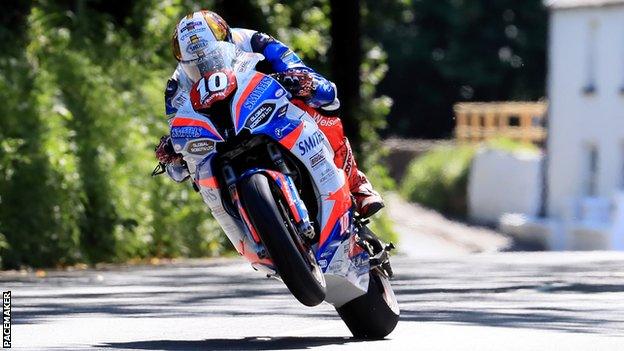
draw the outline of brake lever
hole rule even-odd
[[[151,175],[153,177],[160,175],[166,172],[166,166],[162,163],[159,162],[152,172]]]

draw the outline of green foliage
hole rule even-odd
[[[45,144],[49,127],[46,120],[39,114],[35,104],[29,103],[38,99],[43,92],[36,85],[31,67],[24,56],[17,53],[15,57],[2,59],[0,66],[3,78],[0,82],[0,98],[3,102],[0,112],[3,124],[0,134],[2,153],[0,157],[0,170],[2,174],[0,186],[0,231],[3,235],[4,244],[0,246],[0,254],[3,266],[12,267],[31,262],[37,265],[50,265],[57,262],[70,263],[75,260],[75,251],[77,244],[77,227],[73,216],[62,210],[72,202],[71,195],[66,193],[61,185],[64,175],[50,165]]]
[[[374,216],[371,221],[370,228],[381,240],[387,243],[392,243],[397,244],[399,239],[398,234],[394,229],[394,224],[388,215],[388,214],[382,211],[380,214]]]
[[[367,153],[368,157],[363,159],[367,176],[376,190],[382,193],[396,189],[396,185],[394,181],[389,175],[387,168],[379,161],[384,154],[385,150],[379,148],[376,150],[372,150]],[[382,210],[380,213],[374,216],[370,226],[372,231],[386,242],[392,242],[396,244],[398,241],[398,236],[393,227],[393,223],[386,211]],[[374,143],[369,143],[367,147],[373,144],[379,144],[376,142]]]
[[[219,229],[199,197],[187,186],[148,177],[154,165],[153,146],[167,126],[162,109],[163,84],[175,65],[170,57],[169,38],[173,25],[188,9],[181,1],[166,3],[143,1],[130,8],[127,14],[107,14],[96,10],[86,2],[78,2],[78,6],[68,12],[64,5],[46,2],[38,3],[24,13],[24,20],[14,33],[29,33],[22,41],[23,47],[9,47],[0,58],[0,96],[4,103],[0,108],[3,128],[0,128],[0,255],[3,267],[66,265],[79,261],[91,263],[152,256],[163,257],[216,255],[230,249]]]
[[[511,152],[539,153],[540,149],[532,143],[526,142],[517,141],[509,138],[500,137],[487,141],[484,145],[486,148]]]
[[[175,66],[170,50],[170,37],[173,26],[184,14],[206,7],[223,14],[233,26],[243,25],[266,31],[290,45],[309,64],[325,74],[329,71],[326,56],[330,43],[329,1],[325,0],[262,0],[255,2],[236,0],[193,1],[187,0],[141,0],[112,5],[102,0],[63,2],[41,0],[22,4],[0,15],[7,26],[0,28],[0,92],[0,122],[0,262],[3,268],[66,265],[81,262],[121,261],[136,258],[220,255],[232,249],[198,194],[187,184],[176,184],[165,178],[150,178],[149,174],[154,165],[153,147],[159,137],[168,131],[163,109],[163,87]],[[376,130],[382,128],[391,103],[389,99],[376,97],[375,88],[387,70],[384,52],[372,41],[366,43],[366,55],[362,69],[362,132],[369,143],[370,157],[363,161],[381,188],[393,187],[383,168],[376,163]],[[383,217],[376,224],[381,232],[392,236],[390,223]]]

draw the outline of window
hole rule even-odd
[[[588,95],[593,95],[596,91],[596,69],[595,65],[596,57],[596,38],[598,26],[599,22],[595,19],[592,19],[589,23],[588,27],[587,46],[586,58],[585,65],[586,65],[585,70],[586,77],[585,78],[585,84],[582,89],[583,94]]]
[[[620,159],[620,173],[621,171],[619,185],[620,190],[624,190],[624,143],[623,141],[620,145],[621,154]]]
[[[519,127],[521,123],[520,122],[520,116],[518,115],[511,115],[509,118],[509,126],[512,127]]]
[[[585,195],[592,197],[597,195],[598,185],[597,187],[598,173],[598,149],[596,145],[592,144],[587,144],[585,152],[585,184]]]
[[[621,44],[620,45],[620,56],[621,54],[620,62],[624,62],[624,43],[623,43]],[[620,95],[624,95],[624,74],[623,74],[619,90]],[[624,69],[624,64],[622,64],[620,69]]]

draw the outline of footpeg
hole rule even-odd
[[[369,262],[372,269],[377,268],[381,270],[384,273],[390,278],[394,275],[390,263],[389,256],[389,252],[395,248],[394,243],[390,243],[385,245],[383,250],[382,250],[373,256],[370,257]]]

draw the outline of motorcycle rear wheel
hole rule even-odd
[[[376,270],[372,270],[369,274],[369,284],[367,293],[351,301],[336,309],[338,313],[349,329],[356,338],[367,339],[382,339],[393,331],[398,322],[400,313],[397,301],[388,278]]]
[[[280,202],[273,194],[268,178],[263,174],[258,173],[251,176],[242,183],[240,194],[242,202],[246,209],[251,222],[256,230],[267,250],[282,280],[298,301],[307,306],[315,306],[324,301],[326,293],[326,287],[323,274],[311,250],[306,249],[297,233],[293,231],[294,226],[289,223],[291,219],[284,215]]]

